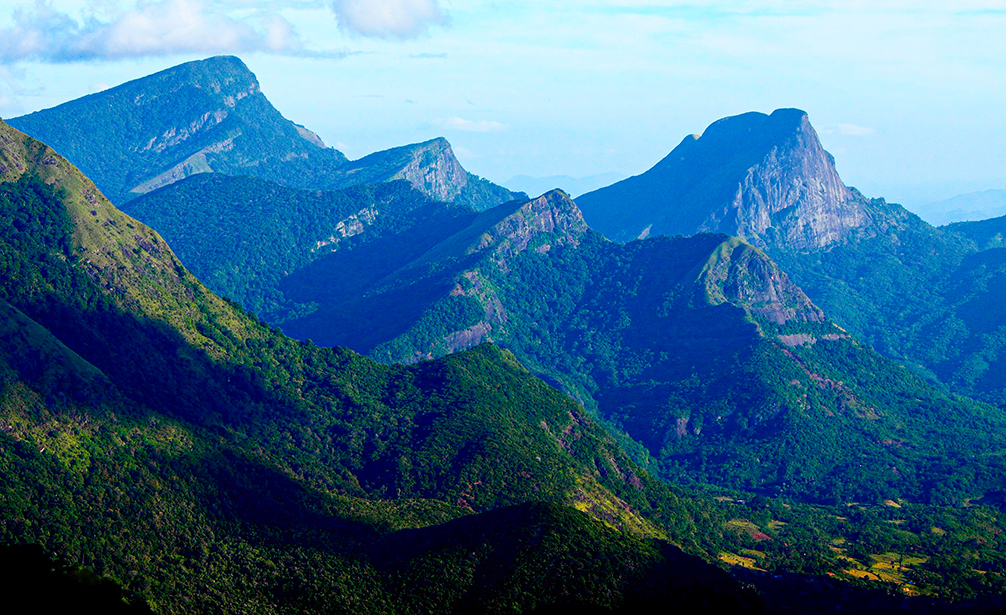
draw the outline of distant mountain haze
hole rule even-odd
[[[339,151],[327,147],[315,133],[281,116],[264,95],[255,76],[238,57],[221,56],[183,64],[49,109],[8,120],[9,124],[53,146],[86,173],[113,202],[119,204],[194,174],[210,172],[232,175],[252,175],[297,188],[331,190],[359,184],[404,179],[435,199],[462,202],[482,209],[520,196],[465,171],[455,157],[450,144],[442,138],[372,154],[351,162]]]
[[[1006,190],[987,190],[985,191],[963,194],[941,201],[918,206],[911,208],[930,224],[940,226],[958,222],[977,221],[998,217],[1006,215]]]

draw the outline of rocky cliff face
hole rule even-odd
[[[834,159],[823,148],[806,114],[801,113],[795,128],[784,142],[771,148],[760,162],[748,169],[730,202],[711,213],[699,227],[700,231],[725,233],[741,237],[756,245],[784,245],[797,250],[822,248],[843,240],[851,230],[869,224],[871,218],[864,202],[843,184],[834,165]]]
[[[564,192],[555,190],[519,205],[501,220],[477,233],[465,233],[470,242],[465,252],[466,256],[479,258],[480,253],[487,253],[491,262],[502,271],[509,272],[509,261],[527,250],[532,249],[539,254],[546,254],[554,248],[564,246],[576,247],[584,233],[589,231],[578,208]],[[455,278],[451,297],[466,296],[475,299],[485,315],[474,324],[448,332],[441,337],[442,348],[451,353],[473,347],[481,343],[496,341],[493,335],[494,330],[506,325],[509,317],[507,309],[493,285],[481,271],[481,266],[463,272]],[[434,353],[414,354],[414,360],[433,358]],[[472,226],[476,229],[483,225],[478,221]],[[446,252],[434,250],[441,257]]]
[[[562,190],[555,190],[535,199],[511,202],[476,215],[466,227],[446,238],[413,262],[406,270],[420,271],[429,267],[431,263],[454,261],[460,258],[481,258],[488,256],[505,269],[507,260],[529,249],[533,249],[541,253],[548,252],[553,246],[568,245],[576,246],[581,236],[589,230],[576,204]]]
[[[519,206],[515,211],[485,231],[479,239],[478,243],[469,248],[469,253],[493,247],[497,257],[517,255],[531,246],[539,252],[547,252],[555,245],[577,245],[580,236],[588,229],[580,211],[569,197],[562,191],[554,190]]]
[[[700,267],[697,277],[698,291],[710,305],[729,303],[742,307],[754,315],[779,325],[795,322],[823,322],[825,318],[823,313],[785,273],[762,252],[736,238],[729,238],[717,247]]]
[[[406,179],[415,187],[434,199],[449,202],[454,200],[468,184],[468,174],[457,159],[450,144],[443,137],[412,147],[411,158],[391,179]]]
[[[413,186],[434,200],[468,205],[480,212],[508,201],[526,198],[522,193],[514,193],[466,171],[456,157],[450,143],[445,138],[437,138],[425,142],[398,147],[374,153],[348,164],[323,178],[295,180],[290,184],[305,188],[325,187],[331,190],[357,184],[383,182],[402,179],[409,181]]]
[[[711,125],[701,137],[690,136],[648,172],[576,199],[590,225],[611,238],[622,241],[658,234],[693,234],[697,232],[720,232],[738,236],[759,247],[779,246],[797,250],[822,249],[844,240],[852,230],[869,225],[872,221],[868,203],[842,183],[831,156],[824,150],[805,112],[794,109],[780,109],[769,115],[751,113],[723,119]]]

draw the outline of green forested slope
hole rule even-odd
[[[942,383],[948,390],[1002,406],[1006,405],[1006,317],[998,306],[1006,281],[1006,261],[995,243],[996,229],[993,221],[934,228],[897,205],[874,199],[870,204],[878,214],[875,223],[852,234],[847,241],[826,251],[798,252],[779,246],[769,252],[835,320],[887,356],[898,358],[935,383]]]
[[[676,480],[697,480],[821,501],[876,500],[899,495],[926,501],[953,502],[999,488],[991,470],[977,483],[962,482],[938,460],[1000,451],[1000,413],[929,387],[824,321],[821,312],[763,254],[741,242],[711,235],[685,239],[659,238],[621,246],[587,230],[574,204],[556,193],[528,203],[516,202],[481,213],[430,205],[403,212],[385,206],[372,225],[280,279],[277,287],[285,299],[313,307],[284,320],[285,331],[323,345],[344,344],[389,363],[438,356],[488,340],[507,346],[535,372],[551,379],[636,442],[635,456]],[[916,220],[904,240],[856,231],[847,244],[825,251],[794,255],[772,248],[827,305],[838,307],[836,318],[886,352],[912,339],[914,311],[898,309],[904,302],[921,301],[936,315],[942,297],[927,289],[924,275],[965,251],[966,240],[949,250],[944,234],[909,216],[899,222],[898,209],[877,201],[871,205],[895,236]],[[170,208],[164,195],[157,205],[167,229],[185,228],[186,257],[197,267],[230,268],[252,250],[200,250],[219,234],[242,240],[245,223],[220,224],[195,210],[195,198]],[[246,198],[234,198],[229,179],[208,211],[238,212]],[[300,199],[278,226],[324,236],[328,227],[297,223]],[[248,276],[267,275],[281,267],[269,263],[250,266]],[[844,284],[814,272],[835,270],[849,275]],[[193,182],[193,196],[214,193]],[[998,468],[994,456],[984,458],[985,467]],[[880,329],[888,338],[868,337]]]
[[[258,166],[268,170],[291,158],[310,160],[313,167],[337,168],[347,161],[339,151],[324,147],[318,137],[283,117],[262,94],[254,74],[236,57],[217,57],[202,61],[186,63],[59,106],[9,120],[9,124],[54,147],[95,181],[102,193],[115,203],[122,203],[138,195],[191,174],[209,171],[232,173]]]
[[[405,267],[355,293],[313,293],[320,279],[292,275],[283,282],[291,296],[318,298],[319,310],[284,325],[292,334],[324,344],[347,344],[389,363],[438,356],[488,339],[508,348],[535,372],[550,378],[644,448],[638,454],[669,479],[702,481],[818,501],[878,500],[899,495],[922,501],[955,502],[1000,488],[998,454],[1003,448],[1001,411],[932,388],[835,327],[763,253],[738,240],[716,235],[655,239],[622,245],[608,242],[582,225],[574,205],[560,193],[491,210]],[[982,454],[981,480],[965,481],[946,459],[963,461]],[[315,264],[337,276],[341,257],[338,251]]]
[[[5,183],[0,184],[0,283],[0,542],[38,543],[72,564],[84,564],[149,601],[155,612],[553,612],[565,609],[635,612],[673,604],[683,612],[758,611],[759,603],[724,575],[658,538],[665,535],[694,553],[759,552],[773,571],[840,572],[846,561],[832,554],[836,543],[857,559],[894,544],[906,551],[948,554],[915,566],[919,587],[963,598],[1000,587],[1003,566],[979,540],[993,545],[999,521],[982,507],[953,527],[953,515],[921,506],[911,532],[924,532],[930,518],[953,533],[927,541],[900,531],[891,542],[884,519],[867,526],[838,512],[798,512],[778,502],[766,518],[762,504],[730,501],[718,506],[677,496],[640,469],[572,402],[527,373],[510,354],[485,346],[413,367],[381,366],[350,352],[293,342],[211,294],[187,273],[158,235],[112,208],[75,169],[42,145],[0,125]],[[649,253],[686,294],[639,282],[642,312],[619,294],[627,278],[609,275],[596,302],[615,306],[604,318],[633,319],[656,306],[714,308],[689,326],[721,324],[705,341],[749,340],[753,332],[818,340],[799,352],[810,382],[835,391],[834,373],[885,376],[883,361],[849,368],[811,361],[836,329],[815,320],[816,308],[792,290],[763,256],[741,242],[709,237],[663,244],[668,253],[642,251],[603,263],[643,263]],[[538,258],[586,243],[570,211],[535,212],[519,204],[480,218],[504,235],[469,232],[441,247],[475,245],[469,265],[489,254],[500,275],[529,265],[547,271]],[[962,468],[948,498],[996,477],[985,460],[950,459],[942,477]],[[830,604],[839,588],[806,581],[798,604]],[[431,250],[415,278],[453,271],[442,250]],[[836,404],[820,403],[822,409],[843,409],[854,425],[863,409],[836,393]],[[898,384],[889,391],[913,412],[919,401]],[[738,514],[766,524],[771,545],[763,541]],[[701,255],[692,271],[668,257]],[[774,598],[790,595],[791,579],[781,578]],[[619,349],[598,344],[597,357],[617,357]],[[932,608],[929,600],[910,603],[920,613]],[[528,224],[557,235],[535,237]]]
[[[977,248],[981,250],[1006,247],[1004,240],[1004,233],[1006,233],[1006,216],[977,221],[953,223],[939,228],[963,236],[974,242]]]
[[[37,543],[68,561],[87,565],[147,599],[156,612],[469,612],[528,611],[561,603],[622,607],[627,601],[692,595],[741,608],[754,606],[730,580],[662,541],[665,536],[695,552],[713,551],[722,527],[712,508],[678,498],[636,466],[575,404],[528,373],[508,354],[487,346],[440,361],[409,367],[386,367],[352,353],[292,341],[210,293],[184,269],[157,234],[117,211],[71,166],[42,145],[0,124],[5,183],[0,184],[0,331],[0,494],[0,541]],[[683,569],[710,571],[700,577],[676,574]],[[439,524],[464,517],[456,532]],[[424,582],[426,593],[405,591]]]
[[[289,300],[280,289],[281,280],[333,252],[342,250],[356,257],[356,264],[347,267],[336,286],[342,290],[357,284],[356,278],[399,267],[412,255],[460,226],[470,209],[433,201],[404,181],[365,185],[338,191],[303,191],[256,178],[203,173],[130,201],[121,210],[156,228],[194,275],[218,294],[233,299],[268,322],[281,323],[292,315],[312,309],[310,304],[298,304]],[[375,251],[367,244],[394,234],[397,250]],[[402,229],[418,227],[412,247],[401,240]]]

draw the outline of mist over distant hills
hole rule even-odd
[[[993,189],[959,195],[942,201],[917,206],[910,208],[928,222],[936,226],[941,226],[957,222],[976,221],[999,217],[1006,215],[1006,190]]]

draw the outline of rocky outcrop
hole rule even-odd
[[[823,248],[844,239],[852,229],[867,225],[872,220],[864,201],[856,198],[852,191],[844,185],[836,170],[833,157],[824,150],[806,114],[801,113],[797,125],[787,140],[772,148],[759,163],[748,169],[730,202],[711,213],[699,227],[699,232],[720,232],[741,237],[753,244],[762,246],[781,245],[797,250]]]
[[[484,252],[490,254],[494,261],[505,269],[507,260],[528,249],[546,252],[554,245],[577,245],[581,236],[589,230],[576,204],[562,190],[555,190],[535,199],[511,202],[478,214],[468,226],[434,246],[409,266],[413,269],[422,270],[431,263],[443,260],[454,260],[460,255],[472,256]]]
[[[577,245],[579,238],[588,228],[578,207],[562,190],[554,190],[538,198],[527,201],[505,218],[485,231],[477,243],[469,248],[469,253],[492,247],[498,256],[514,256],[527,249],[531,245],[540,252],[548,251],[552,245]]]
[[[761,251],[736,238],[729,238],[719,245],[712,253],[706,262],[701,265],[697,275],[698,291],[703,294],[705,301],[713,305],[728,303],[744,308],[752,314],[778,325],[782,325],[790,322],[823,322],[825,318],[823,313],[785,273]]]
[[[411,159],[390,179],[405,179],[418,189],[434,199],[449,202],[454,200],[468,184],[468,174],[457,159],[450,144],[442,137],[411,148]]]
[[[352,162],[318,180],[320,185],[300,185],[305,188],[323,187],[333,189],[357,184],[383,182],[403,179],[434,200],[468,205],[480,212],[512,200],[526,199],[526,195],[512,192],[466,171],[457,159],[449,142],[442,137],[425,142],[398,147],[374,153]]]
[[[830,154],[824,150],[805,112],[795,109],[780,109],[769,115],[753,113],[722,119],[708,127],[702,136],[689,135],[671,153],[646,173],[579,197],[577,201],[591,227],[616,240],[625,241],[660,234],[691,235],[700,232],[719,232],[737,236],[758,247],[781,247],[794,250],[823,250],[844,240],[854,230],[873,223],[869,203],[842,183]]]

